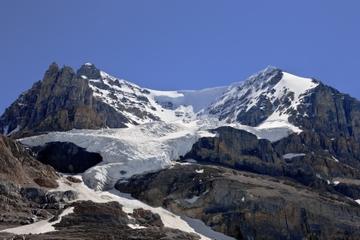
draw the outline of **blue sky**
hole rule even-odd
[[[1,76],[0,113],[21,93],[42,77],[49,64],[54,61],[77,68],[84,62],[93,62],[100,68],[116,76],[122,77],[145,87],[160,89],[195,89],[228,84],[235,81],[239,81],[269,65],[273,65],[302,76],[312,76],[360,99],[360,78],[358,72],[360,68],[360,1],[356,0],[341,1],[335,0],[304,0],[300,1],[278,0],[271,1],[265,0],[195,0],[115,0],[111,1],[71,0],[54,1],[44,0],[2,0],[0,4],[0,70]]]

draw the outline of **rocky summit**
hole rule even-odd
[[[196,90],[161,91],[142,87],[129,81],[113,76],[87,62],[78,69],[52,63],[42,78],[22,94],[5,111],[0,119],[0,239],[148,239],[188,240],[279,239],[360,239],[360,101],[313,78],[300,77],[275,67],[268,67],[243,81],[226,86]]]

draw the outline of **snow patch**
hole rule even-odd
[[[126,225],[133,229],[143,229],[147,227],[136,224],[128,224]]]
[[[339,184],[341,182],[339,181],[333,181],[333,185],[335,185],[335,186]]]
[[[305,153],[286,153],[288,154],[284,154],[283,157],[285,159],[291,159],[297,157],[302,157],[306,155]]]
[[[204,173],[204,169],[199,169],[201,170],[195,170],[196,173],[200,174]]]
[[[57,231],[54,226],[56,224],[61,222],[62,218],[63,217],[70,214],[74,212],[74,207],[69,207],[64,210],[59,216],[58,220],[57,220],[53,222],[49,222],[49,220],[44,220],[31,224],[21,226],[0,231],[1,232],[6,232],[16,234],[38,234],[50,232]]]
[[[184,199],[185,201],[191,204],[195,203],[200,197],[201,196],[192,196],[194,197]]]

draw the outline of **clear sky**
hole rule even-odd
[[[273,65],[298,75],[314,77],[360,99],[360,0],[303,0],[299,1],[281,0],[130,0],[97,1],[85,0],[22,0],[1,0],[0,7],[0,113],[21,93],[42,77],[49,64],[54,61],[77,68],[84,62],[92,62],[100,68],[116,76],[121,77],[145,87],[160,89],[195,89],[228,84],[235,81],[239,81],[269,65]]]

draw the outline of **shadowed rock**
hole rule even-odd
[[[85,171],[89,168],[96,165],[102,161],[102,156],[98,153],[88,152],[83,148],[79,147],[73,143],[63,142],[52,142],[42,146],[32,148],[37,154],[37,159],[43,163],[50,165],[60,172],[67,173],[81,173]]]

